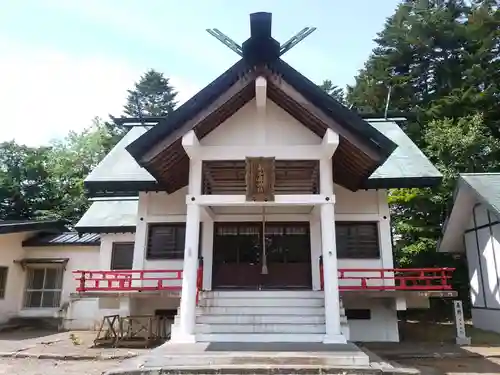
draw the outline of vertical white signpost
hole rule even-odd
[[[470,337],[466,336],[464,316],[462,304],[462,301],[458,300],[454,300],[454,310],[456,329],[456,345],[470,345],[471,341]]]

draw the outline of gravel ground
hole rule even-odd
[[[62,361],[30,359],[0,358],[0,374],[17,375],[45,375],[49,374],[54,375],[100,375],[104,372],[119,365],[119,361],[110,360],[102,361]]]

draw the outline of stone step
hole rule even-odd
[[[294,333],[212,333],[206,334],[201,333],[196,335],[196,340],[200,342],[260,342],[264,343],[275,342],[322,342],[325,333],[304,333],[300,334]]]
[[[279,323],[288,324],[325,324],[325,318],[324,314],[316,315],[256,315],[212,315],[206,314],[196,317],[196,322],[203,324],[275,324]]]
[[[326,309],[322,306],[301,306],[297,307],[283,306],[271,306],[267,307],[259,306],[255,307],[250,305],[251,306],[236,306],[198,307],[197,312],[197,316],[206,315],[324,315]]]
[[[266,290],[262,291],[248,291],[234,290],[232,291],[204,291],[200,294],[202,298],[220,298],[218,297],[227,298],[324,298],[324,291],[300,290],[290,290],[270,291]]]
[[[200,301],[199,306],[202,307],[230,307],[234,306],[237,307],[241,306],[266,307],[292,307],[292,308],[305,306],[316,307],[324,307],[324,298],[307,298],[303,299],[299,298],[256,298],[232,298],[218,297],[216,298],[205,298]]]
[[[303,334],[314,333],[325,334],[325,324],[247,324],[223,324],[196,324],[196,333],[208,334],[213,333],[229,334],[238,333],[266,333],[273,334],[277,333],[290,334],[294,333],[297,334]]]

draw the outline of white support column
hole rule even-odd
[[[181,298],[180,309],[180,317],[179,328],[171,340],[175,342],[190,343],[195,342],[195,327],[196,305],[197,281],[199,236],[201,213],[201,208],[195,198],[187,202],[186,230]],[[202,165],[201,160],[194,158],[190,158],[189,182],[188,193],[195,196],[201,194],[202,174]],[[191,156],[196,155],[197,139],[193,132],[183,138],[183,146],[191,150]]]
[[[203,222],[202,229],[202,253],[204,270],[203,275],[203,290],[212,290],[212,276],[213,254],[214,225],[214,220],[210,219]]]
[[[309,221],[310,225],[310,235],[311,257],[312,284],[312,289],[317,291],[321,290],[321,280],[319,262],[320,255],[322,254],[321,241],[321,228],[320,226],[319,215],[317,215],[313,212]]]
[[[338,274],[336,246],[334,200],[335,200],[333,188],[332,163],[331,158],[324,158],[320,160],[320,190],[321,194],[334,197],[331,202],[320,205],[320,218],[322,247],[324,282],[325,314],[325,318],[326,334],[324,339],[324,343],[346,343],[346,338],[341,334],[340,315],[340,307],[338,283]]]
[[[145,269],[145,263],[147,243],[148,225],[147,220],[150,195],[148,192],[140,192],[139,196],[135,237],[134,242],[133,263],[132,268],[135,270],[141,270]],[[143,280],[133,280],[131,284],[135,287],[139,287],[143,286]],[[109,262],[108,265],[105,269],[109,268]]]

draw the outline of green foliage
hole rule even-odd
[[[457,174],[463,172],[490,172],[500,170],[499,126],[500,122],[500,12],[496,1],[428,0],[405,0],[397,8],[375,40],[377,45],[363,68],[359,73],[353,86],[347,88],[347,101],[361,112],[383,112],[389,86],[392,90],[389,110],[413,113],[415,118],[404,125],[404,130],[444,175],[442,186],[431,189],[395,189],[390,192],[390,200],[394,233],[396,261],[399,265],[412,266],[457,265],[456,261],[441,254],[436,254],[436,243],[441,234],[441,227],[448,213]],[[455,282],[462,286],[467,284],[467,276],[462,266]]]
[[[169,79],[164,77],[164,74],[151,69],[145,73],[135,85],[134,89],[128,91],[127,103],[124,107],[125,114],[132,117],[149,116],[165,116],[169,114],[174,110],[177,103],[176,100],[177,93],[170,84]]]
[[[339,102],[345,105],[346,103],[343,89],[333,84],[331,80],[324,80],[323,82],[319,87],[325,91],[331,96]]]
[[[70,131],[65,138],[51,143],[48,147],[33,148],[11,142],[0,143],[0,220],[10,220],[52,218],[65,219],[73,223],[81,217],[89,205],[86,195],[83,181],[91,171],[126,133],[126,129],[95,117],[90,126],[81,132]],[[176,93],[162,73],[151,70],[143,75],[133,90],[129,90],[129,96],[124,110],[127,115],[136,117],[140,114],[147,116],[164,116],[174,110]],[[139,101],[140,112],[137,106]]]
[[[19,145],[13,142],[5,142],[0,144],[0,218],[4,220],[14,220],[23,218],[30,219],[37,217],[45,218],[50,216],[50,210],[54,202],[51,193],[53,190],[52,182],[48,177],[47,166],[50,161],[50,150],[46,148],[31,148],[23,145]]]
[[[53,195],[58,203],[53,210],[57,216],[73,222],[79,219],[88,207],[88,201],[85,195],[83,180],[97,165],[111,149],[115,143],[115,136],[99,118],[95,118],[91,126],[79,133],[72,131],[63,139],[53,143],[49,153],[50,159],[48,166],[48,178],[52,180],[55,188]]]

